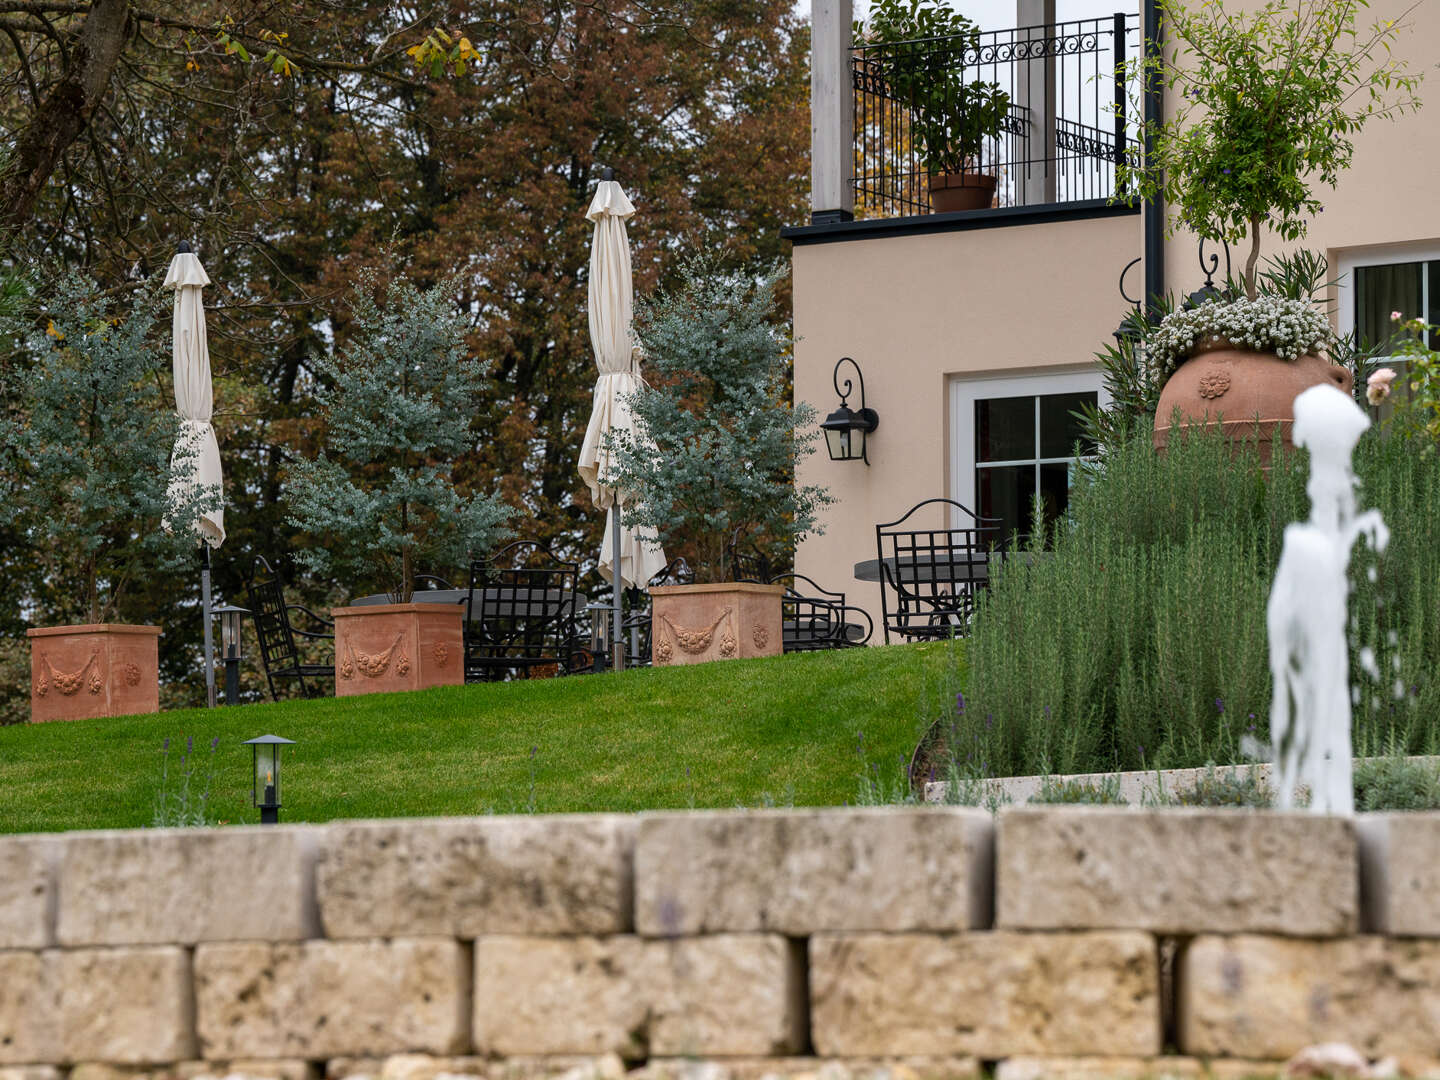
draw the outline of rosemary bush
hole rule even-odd
[[[209,800],[219,736],[212,738],[210,745],[210,755],[205,764],[203,777],[199,776],[200,766],[196,758],[193,736],[187,738],[172,778],[170,763],[170,739],[166,738],[162,745],[162,772],[160,789],[157,794],[151,827],[202,827],[216,824],[209,813]]]
[[[1008,564],[980,605],[968,650],[970,685],[946,745],[964,747],[990,776],[1197,766],[1240,761],[1240,742],[1246,735],[1267,739],[1270,695],[1265,610],[1285,524],[1305,517],[1305,455],[1277,453],[1271,473],[1264,473],[1252,448],[1235,453],[1217,433],[1188,434],[1160,458],[1151,448],[1149,431],[1143,425],[1077,481],[1068,518],[1056,527],[1050,557]],[[1434,573],[1430,537],[1440,514],[1440,461],[1413,441],[1372,429],[1356,452],[1362,504],[1380,507],[1393,533],[1383,558],[1359,548],[1351,564],[1352,685],[1359,688],[1354,724],[1356,753],[1425,753],[1440,748],[1440,735],[1425,721],[1440,709],[1440,683],[1432,676],[1440,659],[1440,577]],[[1368,646],[1380,678],[1366,673],[1359,655]]]

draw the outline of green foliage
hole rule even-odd
[[[24,335],[26,362],[5,373],[6,396],[17,404],[12,414],[0,417],[0,525],[36,554],[47,577],[65,582],[79,604],[63,614],[97,624],[112,618],[124,589],[160,569],[171,569],[193,557],[198,545],[193,529],[200,515],[221,503],[218,490],[170,491],[171,478],[193,475],[199,446],[174,446],[179,426],[165,373],[170,364],[160,355],[164,334],[156,329],[159,302],[153,290],[140,291],[125,312],[87,280],[67,278],[42,310],[43,331]]]
[[[1257,778],[1253,770],[1238,771],[1234,769],[1217,770],[1215,762],[1207,762],[1204,773],[1197,779],[1193,786],[1177,788],[1172,791],[1161,791],[1155,801],[1160,805],[1207,807],[1267,808],[1273,805],[1273,795],[1266,784]]]
[[[980,31],[973,21],[939,0],[877,0],[871,6],[868,22],[856,27],[855,44],[890,46],[879,52],[889,93],[912,108],[911,134],[918,140],[920,161],[931,174],[958,173],[972,167],[987,139],[997,136],[1010,107],[1011,97],[995,82],[966,78],[962,57],[979,46]]]
[[[1401,312],[1402,318],[1395,320],[1400,334],[1399,343],[1391,347],[1391,356],[1407,364],[1405,379],[1410,393],[1397,398],[1393,422],[1408,434],[1429,440],[1427,445],[1433,454],[1434,441],[1440,438],[1440,352],[1429,344],[1440,339],[1440,326],[1431,325],[1419,318],[1404,319]]]
[[[1148,126],[1152,148],[1146,159],[1122,162],[1116,188],[1146,199],[1158,193],[1178,211],[1178,223],[1211,240],[1252,241],[1244,275],[1247,296],[1257,296],[1255,272],[1262,224],[1286,241],[1305,236],[1308,218],[1323,209],[1312,188],[1312,179],[1332,187],[1352,161],[1354,136],[1372,119],[1391,118],[1420,107],[1415,92],[1421,80],[1390,54],[1391,44],[1403,27],[1389,19],[1358,30],[1357,15],[1367,0],[1269,0],[1252,12],[1229,9],[1219,1],[1160,0],[1162,20],[1175,47],[1168,57],[1139,58],[1131,63],[1134,86],[1157,81],[1178,94],[1171,118]]]
[[[692,556],[697,582],[724,581],[729,571],[725,547],[735,533],[768,538],[775,547],[787,549],[816,527],[817,511],[834,500],[822,486],[794,482],[796,461],[813,452],[820,435],[813,406],[786,403],[790,338],[770,321],[781,267],[757,279],[720,270],[714,262],[701,258],[684,262],[676,289],[662,291],[637,303],[635,332],[644,350],[650,386],[630,396],[636,432],[617,432],[608,442],[615,455],[617,486],[633,495],[624,505],[624,524],[655,530],[672,553]]]
[[[1129,805],[1120,791],[1120,778],[1115,775],[1102,777],[1098,782],[1076,778],[1059,778],[1047,775],[1043,777],[1040,790],[1027,801],[1032,804],[1058,805],[1063,804],[1107,805]]]
[[[1440,771],[1432,763],[1411,760],[1397,754],[1357,762],[1354,773],[1355,805],[1359,811],[1423,811],[1440,809]]]
[[[327,413],[326,449],[318,459],[298,462],[291,470],[287,500],[291,523],[313,534],[315,542],[299,555],[303,563],[319,574],[335,569],[357,581],[379,580],[395,602],[409,602],[418,565],[449,569],[484,551],[500,537],[509,511],[492,495],[460,493],[450,480],[454,459],[472,446],[471,421],[482,388],[482,365],[466,355],[466,323],[444,283],[422,292],[402,278],[389,285],[384,308],[377,304],[375,278],[363,275],[349,302],[354,322],[347,346],[335,353],[315,357],[315,369],[328,384],[316,395]]]
[[[1052,554],[1008,563],[981,603],[967,650],[971,681],[951,741],[987,763],[987,775],[1067,774],[1201,765],[1207,761],[1238,761],[1241,738],[1267,736],[1271,687],[1264,613],[1286,523],[1306,517],[1304,454],[1279,454],[1267,474],[1252,447],[1236,452],[1216,433],[1186,435],[1157,457],[1143,426],[1076,479],[1068,519],[1055,529]],[[1440,708],[1440,576],[1435,575],[1431,539],[1440,511],[1440,462],[1419,443],[1371,430],[1355,453],[1362,503],[1380,508],[1392,532],[1384,557],[1359,548],[1351,564],[1352,684],[1361,690],[1353,712],[1357,754],[1393,745],[1410,754],[1436,750],[1440,734],[1428,721]],[[1365,673],[1358,656],[1363,646],[1372,649],[1380,681]]]
[[[187,738],[172,779],[170,765],[171,741],[167,736],[162,745],[161,785],[156,797],[151,825],[156,828],[175,827],[203,827],[217,824],[210,811],[209,800],[214,777],[216,755],[220,740],[218,736],[212,737],[209,758],[206,763],[203,778],[199,775],[200,766],[196,759],[193,735]]]

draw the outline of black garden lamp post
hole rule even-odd
[[[239,678],[240,662],[244,657],[241,624],[243,615],[248,614],[249,609],[227,604],[213,610],[221,619],[222,658],[225,664],[225,705],[235,705],[239,703]]]
[[[825,434],[829,457],[835,461],[862,460],[868,465],[866,436],[878,427],[878,416],[874,410],[865,406],[863,375],[853,358],[843,357],[836,365],[832,380],[835,389],[841,398],[839,407],[826,417],[821,427]],[[860,407],[857,411],[849,408],[847,400],[853,389],[852,381],[847,377],[842,391],[839,381],[839,369],[845,362],[854,367],[860,385]]]
[[[278,824],[281,804],[280,771],[281,746],[294,745],[294,741],[273,735],[265,735],[242,743],[252,746],[254,767],[252,793],[252,803],[261,811],[261,824]]]

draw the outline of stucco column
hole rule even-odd
[[[1015,139],[1019,186],[1023,205],[1036,205],[1056,202],[1056,77],[1053,51],[1046,48],[1042,57],[1019,62],[1014,69],[1015,87],[1013,96],[1016,104],[1029,110],[1029,127],[1026,135]],[[1056,0],[1016,0],[1017,42],[1046,40],[1056,34]]]
[[[812,0],[812,74],[811,97],[812,127],[811,167],[812,171],[812,224],[852,220],[853,216],[854,192],[852,183],[854,110],[851,65],[852,1],[848,0]]]

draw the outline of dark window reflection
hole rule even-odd
[[[980,400],[975,403],[976,462],[1024,460],[1033,459],[1035,450],[1035,400],[1032,396]]]
[[[1366,347],[1380,346],[1382,356],[1394,349],[1398,333],[1390,315],[1397,311],[1407,320],[1421,314],[1424,263],[1415,262],[1380,266],[1359,267],[1355,271],[1356,304],[1355,325],[1357,340]]]
[[[1094,453],[1093,444],[1084,438],[1080,418],[1075,414],[1084,405],[1096,405],[1098,395],[1094,392],[1042,396],[1040,400],[1040,458],[1072,456],[1077,442],[1082,446],[1081,455]]]

